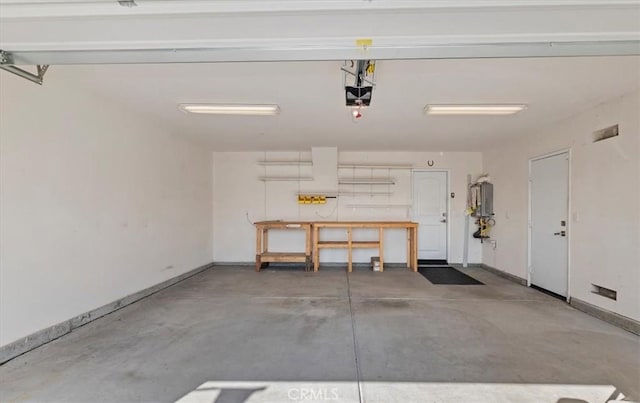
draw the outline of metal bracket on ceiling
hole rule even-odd
[[[343,84],[346,84],[346,78],[348,74],[354,78],[354,86],[359,87],[363,86],[363,82],[375,87],[375,60],[352,60],[350,61],[345,61],[341,69],[345,74],[343,78]]]
[[[23,78],[38,84],[41,85],[43,84],[44,76],[46,72],[50,65],[37,65],[37,73],[35,74],[25,70],[13,65],[13,59],[10,53],[0,50],[0,69],[10,72]]]
[[[118,0],[119,5],[125,7],[129,7],[129,8],[137,6],[135,0]]]

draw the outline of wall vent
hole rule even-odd
[[[604,287],[594,284],[592,284],[592,293],[598,294],[599,295],[613,300],[617,300],[617,291]]]
[[[593,134],[593,142],[595,143],[610,138],[615,137],[619,135],[619,125],[616,124],[616,125],[605,128],[601,130],[595,131]]]

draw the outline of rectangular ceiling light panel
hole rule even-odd
[[[279,105],[250,105],[228,104],[180,104],[179,107],[182,111],[190,113],[199,114],[237,115],[251,115],[264,116],[277,115],[279,112]]]
[[[427,105],[424,110],[424,113],[431,115],[512,115],[522,111],[526,108],[526,105],[520,104],[512,104],[508,105]]]

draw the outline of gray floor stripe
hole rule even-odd
[[[365,402],[363,393],[361,380],[362,381],[358,350],[355,321],[354,316],[352,305],[352,301],[351,290],[349,279],[349,274],[350,273],[346,272],[347,285],[349,308],[350,316],[352,327],[353,342],[355,363],[356,368],[357,382],[359,398],[360,403],[364,403]]]

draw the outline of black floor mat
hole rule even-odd
[[[418,271],[433,284],[462,285],[483,285],[485,284],[452,267],[419,267]]]
[[[418,259],[418,264],[419,266],[428,265],[436,265],[445,266],[449,263],[444,259]]]

